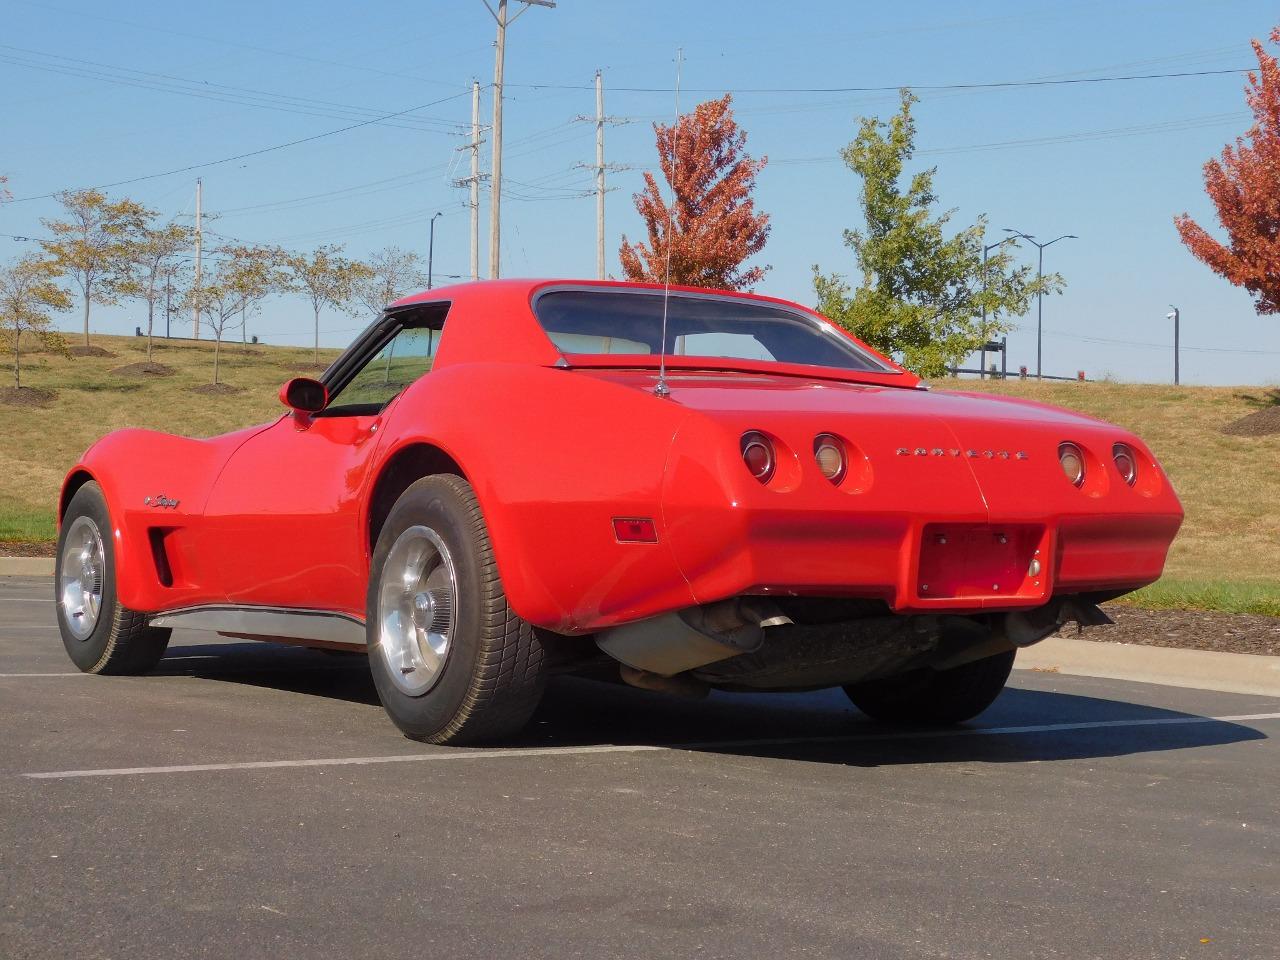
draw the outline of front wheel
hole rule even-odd
[[[79,488],[71,500],[62,521],[56,554],[55,601],[58,624],[66,651],[80,671],[99,674],[139,674],[152,670],[163,656],[171,631],[149,626],[146,615],[123,606],[116,596],[117,568],[114,539],[110,535],[112,526],[105,498],[98,484],[90,481]]]
[[[380,533],[371,564],[366,625],[370,668],[381,702],[395,725],[411,739],[440,744],[474,743],[505,738],[523,727],[540,700],[544,677],[544,653],[533,628],[510,610],[501,584],[484,520],[471,486],[459,476],[437,475],[417,481],[397,500]]]
[[[1003,689],[1013,666],[1016,651],[1009,651],[943,671],[926,669],[845,686],[843,690],[856,707],[873,719],[897,724],[953,724],[971,719],[989,707]]]

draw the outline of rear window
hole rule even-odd
[[[828,323],[806,314],[774,304],[673,292],[667,303],[665,353],[676,356],[783,362],[858,371],[895,372],[855,344]],[[606,290],[551,290],[538,297],[533,305],[537,319],[555,346],[565,354],[612,355],[655,355],[662,352],[663,295],[658,293]]]

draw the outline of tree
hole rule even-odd
[[[670,255],[669,279],[671,283],[725,289],[748,289],[761,281],[769,266],[742,267],[744,262],[764,249],[769,230],[769,215],[756,212],[752,197],[756,176],[766,165],[767,157],[756,161],[745,153],[746,136],[733,119],[730,94],[719,99],[704,102],[670,126],[653,124],[661,171],[672,191],[673,201],[669,207],[652,172],[644,172],[645,189],[634,196],[635,205],[646,225],[649,242],[629,244],[624,234],[619,255],[623,271],[628,280],[661,283],[668,278],[668,251]]]
[[[426,278],[420,268],[420,258],[415,252],[402,250],[397,247],[391,246],[378,251],[365,265],[370,272],[356,283],[353,297],[357,304],[371,314],[378,314],[389,304],[426,286]]]
[[[863,279],[856,290],[839,274],[824,275],[814,264],[814,283],[818,299],[817,310],[884,354],[897,356],[907,367],[924,376],[939,376],[993,337],[1012,328],[1011,322],[998,316],[1022,314],[1037,293],[1060,291],[1064,280],[1054,273],[1037,280],[1030,266],[1013,267],[1012,241],[997,248],[983,265],[985,216],[948,238],[945,231],[954,211],[931,215],[937,200],[933,186],[934,168],[914,173],[903,188],[904,166],[913,157],[916,129],[911,109],[917,98],[903,89],[900,110],[887,124],[876,118],[862,118],[856,138],[840,152],[846,164],[862,178],[861,202],[867,229],[844,231],[844,243],[853,250]]]
[[[213,334],[215,341],[213,380],[214,385],[220,384],[220,349],[225,333],[237,326],[235,319],[238,314],[243,322],[244,297],[236,288],[233,271],[225,261],[213,276],[189,288],[184,299],[187,308],[193,309]]]
[[[232,245],[221,247],[220,252],[227,260],[224,275],[227,283],[240,297],[242,340],[247,348],[247,332],[246,323],[248,310],[254,309],[271,294],[289,289],[288,258],[282,249],[272,246]]]
[[[1204,166],[1205,189],[1217,210],[1219,222],[1228,235],[1229,245],[1219,242],[1185,212],[1174,221],[1182,241],[1196,258],[1233,284],[1245,288],[1253,297],[1258,315],[1280,313],[1280,67],[1275,56],[1268,55],[1259,39],[1251,43],[1259,62],[1259,71],[1249,73],[1245,96],[1255,120],[1245,135],[1223,149],[1220,159],[1210,159]],[[1280,43],[1280,26],[1271,31],[1270,42]]]
[[[319,365],[319,318],[323,307],[344,308],[351,302],[356,284],[371,273],[369,266],[341,257],[342,245],[322,245],[309,254],[294,254],[286,257],[285,264],[291,275],[293,288],[303,292],[310,300],[313,307],[315,338],[314,342],[315,362]]]
[[[117,292],[145,301],[147,308],[147,362],[151,364],[153,357],[153,334],[155,306],[167,289],[177,268],[177,257],[190,243],[193,231],[189,227],[171,222],[158,226],[146,223],[127,245],[130,273],[127,279],[117,283]]]
[[[98,189],[59,192],[57,198],[64,208],[65,219],[41,221],[54,235],[54,239],[41,241],[41,245],[63,274],[70,276],[79,289],[83,300],[84,346],[89,347],[90,303],[108,304],[116,301],[121,280],[128,274],[130,245],[142,234],[155,212],[128,198],[112,201]]]
[[[0,270],[0,337],[13,357],[14,388],[21,389],[21,349],[24,334],[30,334],[49,348],[66,351],[65,339],[50,329],[50,312],[71,309],[71,297],[56,281],[59,268],[52,262],[32,257],[26,257]]]

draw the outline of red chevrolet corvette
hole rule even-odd
[[[694,695],[711,689],[793,691],[841,685],[860,710],[883,721],[957,723],[985,709],[1003,688],[1017,651],[1070,622],[1106,622],[1096,604],[1157,580],[1183,512],[1152,452],[1136,437],[1110,424],[1031,402],[927,389],[917,378],[802,306],[759,296],[603,282],[511,280],[435,289],[394,303],[317,380],[291,379],[279,394],[289,411],[275,422],[204,440],[129,429],[105,436],[70,470],[61,493],[56,589],[58,621],[69,657],[87,673],[139,673],[156,666],[174,628],[364,652],[388,715],[409,737],[443,744],[492,740],[518,731],[535,708],[549,673],[608,673],[640,687]]]

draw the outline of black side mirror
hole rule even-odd
[[[324,384],[314,379],[305,377],[296,377],[286,382],[282,387],[279,394],[281,402],[295,412],[308,413],[316,413],[324,409],[328,401],[327,389]]]

